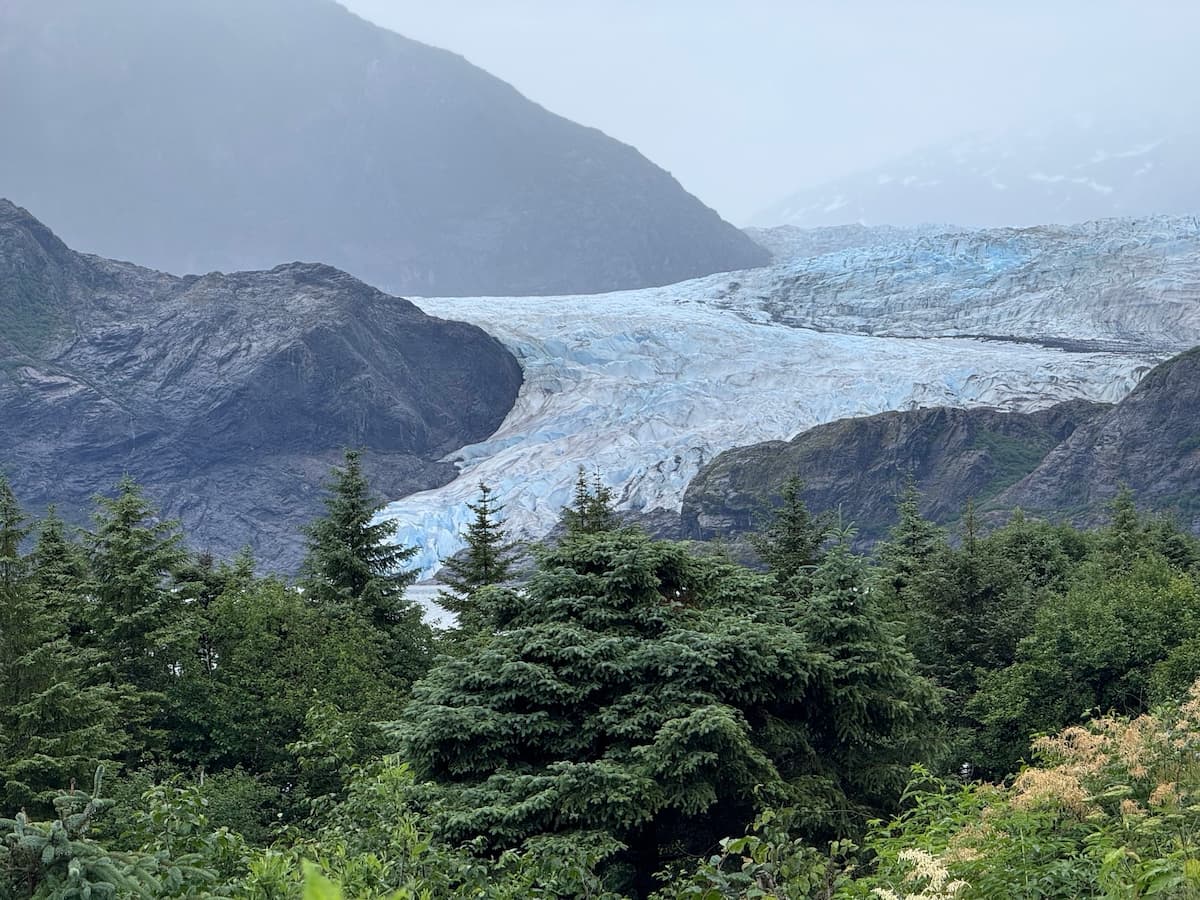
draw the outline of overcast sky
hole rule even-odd
[[[1194,56],[1200,40],[1200,2],[1193,0],[829,0],[400,0],[341,0],[354,12],[409,37],[460,53],[551,110],[632,144],[738,225],[790,191],[887,160],[896,154],[977,130],[1080,111],[1094,114],[1188,94],[1184,112],[1193,115],[1197,74]]]

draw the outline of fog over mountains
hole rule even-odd
[[[327,262],[390,291],[423,294],[590,292],[655,285],[765,262],[764,252],[632,147],[543,109],[465,59],[374,26],[328,0],[6,0],[0,4],[0,193],[50,221],[70,246],[180,274],[267,268],[291,260]]]
[[[1105,110],[1102,115],[1074,114],[1041,124],[966,137],[895,158],[869,169],[794,192],[758,214],[754,224],[766,226],[788,224],[807,228],[850,223],[901,225],[944,223],[978,227],[1068,224],[1109,217],[1194,213],[1200,206],[1200,177],[1193,162],[1200,153],[1200,127],[1176,111],[1123,114],[1118,110]]]

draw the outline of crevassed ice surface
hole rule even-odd
[[[1119,401],[1153,363],[1200,341],[1200,232],[1195,220],[1161,219],[1093,224],[1075,228],[972,232],[786,261],[771,267],[638,291],[573,297],[417,299],[428,313],[479,324],[509,346],[522,362],[526,379],[516,405],[494,436],[451,455],[462,475],[449,485],[394,501],[380,514],[398,521],[397,541],[421,548],[416,561],[427,575],[462,545],[459,537],[481,480],[496,489],[514,535],[538,538],[552,527],[571,493],[580,466],[598,473],[616,491],[619,509],[678,510],[684,488],[703,463],[726,448],[767,439],[786,438],[817,424],[848,416],[931,405],[986,406],[1027,411],[1069,398]],[[1014,340],[985,340],[961,335],[1000,335]],[[1069,349],[1027,341],[1063,341]]]

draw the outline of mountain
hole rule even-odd
[[[1200,347],[1163,363],[1144,377],[1135,390],[1109,413],[1082,427],[1049,453],[1032,472],[997,498],[996,505],[1008,508],[1015,506],[1046,515],[1092,525],[1104,518],[1107,505],[1122,484],[1130,487],[1140,508],[1173,514],[1187,527],[1200,534]]]
[[[550,113],[460,57],[376,27],[329,0],[5,0],[0,5],[0,192],[40,212],[72,246],[177,273],[263,268],[287,259],[322,260],[394,292],[425,295],[584,293],[670,283],[704,274],[763,264],[767,254],[630,146]]]
[[[522,360],[526,378],[513,410],[494,436],[454,453],[460,477],[441,488],[398,499],[387,510],[400,524],[400,540],[421,547],[420,564],[428,570],[456,550],[480,479],[496,489],[512,528],[526,538],[549,533],[571,493],[579,467],[598,472],[614,490],[621,510],[647,521],[679,516],[686,486],[724,450],[768,440],[787,440],[812,427],[849,417],[943,406],[1033,412],[1072,399],[1116,403],[1156,364],[1200,342],[1200,222],[1187,217],[1157,217],[1016,230],[897,234],[896,241],[776,260],[773,266],[707,277],[667,287],[578,298],[424,298],[417,302],[429,313],[473,322],[496,336]],[[1041,457],[1020,453],[1013,469],[1003,446],[996,460],[1010,478],[1036,464]],[[1056,439],[1038,431],[1037,453],[1051,449]]]
[[[249,543],[272,567],[289,569],[299,560],[302,543],[299,528],[322,510],[320,485],[347,446],[366,448],[365,464],[375,490],[393,497],[447,482],[456,472],[441,456],[492,434],[513,405],[522,378],[519,364],[498,342],[474,326],[429,317],[407,301],[384,294],[329,266],[293,263],[266,271],[179,277],[74,252],[25,210],[0,200],[0,463],[33,513],[53,501],[68,518],[83,521],[94,494],[132,473],[170,516],[180,518],[197,546],[228,556]]]
[[[796,191],[753,217],[756,225],[832,226],[848,223],[906,225],[944,221],[972,227],[1025,226],[1050,223],[1074,223],[1098,218],[1200,213],[1200,176],[1192,163],[1200,152],[1200,127],[1175,114],[1144,113],[1135,117],[1108,112],[1104,116],[1068,115],[1048,125],[969,137],[907,154],[870,169]]]
[[[680,512],[684,536],[704,540],[755,530],[789,478],[798,476],[805,481],[804,500],[813,511],[838,511],[856,527],[859,542],[874,543],[896,522],[896,497],[910,474],[923,494],[923,513],[937,522],[951,522],[960,516],[968,499],[982,505],[1030,472],[1065,438],[1102,416],[1110,406],[1074,400],[1030,413],[936,407],[838,420],[803,432],[789,441],[770,441],[726,451],[703,468],[687,487]]]
[[[868,544],[882,537],[895,519],[894,502],[900,483],[911,472],[923,494],[923,514],[943,524],[957,519],[969,498],[983,511],[1008,511],[1019,507],[1031,514],[1093,526],[1106,520],[1109,504],[1122,486],[1130,487],[1140,508],[1173,516],[1194,532],[1200,533],[1200,347],[1155,366],[1116,406],[1074,402],[1027,414],[980,409],[934,408],[844,419],[802,433],[788,442],[770,441],[729,450],[704,467],[688,486],[682,505],[681,523],[684,536],[703,539],[752,531],[766,505],[790,477],[799,476],[807,483],[803,495],[811,510],[841,510]]]

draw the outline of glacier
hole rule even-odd
[[[553,528],[582,467],[614,488],[619,510],[678,510],[685,486],[704,462],[731,446],[790,436],[836,418],[933,405],[980,406],[1028,411],[1067,399],[1120,400],[1155,363],[1200,340],[1200,225],[1191,218],[1112,221],[1065,228],[921,234],[878,245],[781,260],[768,267],[637,291],[568,297],[413,298],[427,314],[477,323],[499,339],[519,357],[526,377],[516,404],[496,434],[449,456],[461,473],[450,485],[393,501],[379,514],[397,522],[395,541],[420,548],[414,561],[426,577],[456,550],[480,481],[495,489],[513,535],[532,540]]]

